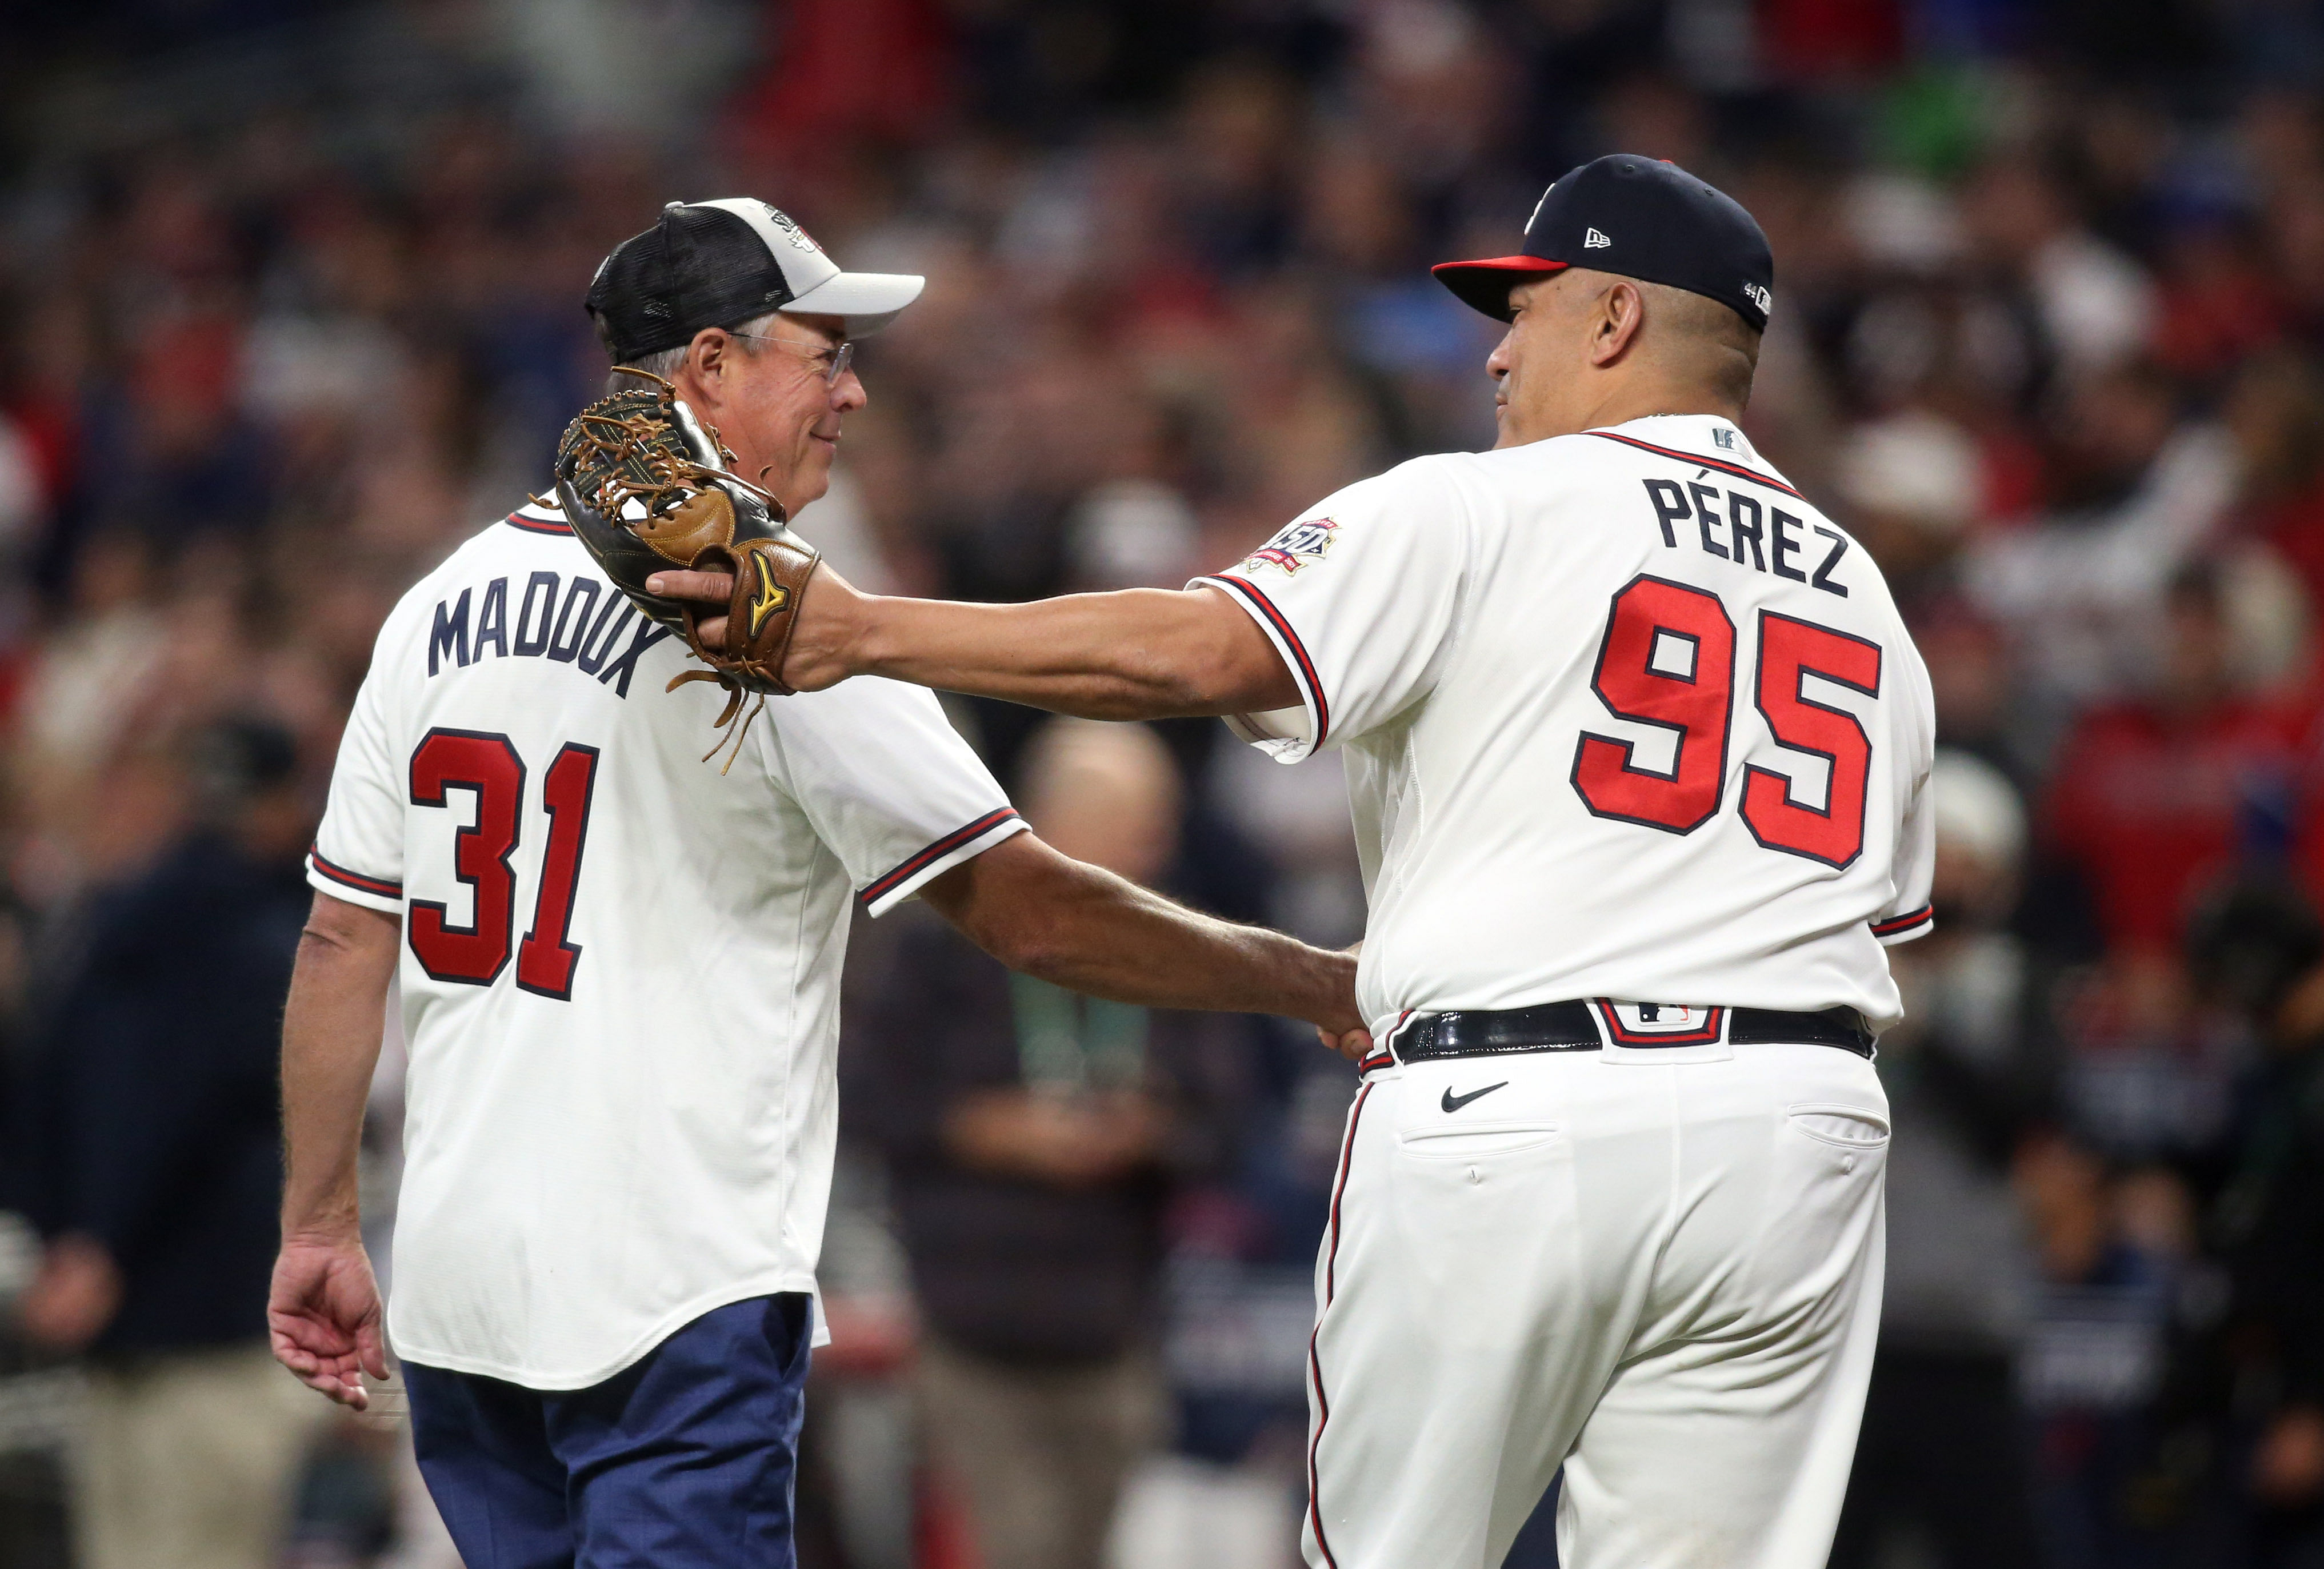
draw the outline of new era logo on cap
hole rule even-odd
[[[1583,244],[1585,248],[1597,248],[1610,247],[1612,242],[1608,236],[1595,227],[1589,227],[1586,232]]]

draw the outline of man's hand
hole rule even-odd
[[[1341,1033],[1318,1025],[1316,1032],[1320,1044],[1353,1063],[1360,1063],[1374,1052],[1373,1038],[1367,1029],[1359,1028]]]
[[[45,1249],[38,1273],[21,1301],[20,1318],[26,1337],[47,1351],[69,1353],[79,1351],[96,1340],[117,1314],[124,1288],[119,1269],[106,1246],[91,1236],[73,1232],[59,1237]]]
[[[798,691],[821,690],[861,671],[847,660],[867,597],[825,562],[817,568],[799,599],[790,641],[780,673],[783,682]],[[687,570],[672,570],[655,574],[648,582],[649,591],[666,597],[704,602],[724,608],[731,605],[734,579],[728,574]],[[726,642],[727,615],[706,616],[697,625],[705,645],[722,650]]]
[[[372,1268],[358,1234],[349,1232],[330,1236],[285,1238],[274,1269],[267,1310],[273,1356],[302,1381],[338,1403],[363,1411],[369,1403],[361,1375],[366,1371],[378,1380],[387,1378],[380,1297]]]

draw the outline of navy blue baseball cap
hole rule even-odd
[[[1438,264],[1431,271],[1463,303],[1504,321],[1513,318],[1508,297],[1516,284],[1572,267],[1586,268],[1687,290],[1728,305],[1756,330],[1764,330],[1772,307],[1773,265],[1769,244],[1756,220],[1731,198],[1673,164],[1638,155],[1616,153],[1580,165],[1547,189],[1526,225],[1519,254]]]

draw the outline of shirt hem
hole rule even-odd
[[[577,1372],[540,1371],[413,1343],[396,1328],[393,1301],[389,1309],[388,1338],[397,1359],[433,1369],[489,1378],[540,1391],[572,1391],[603,1383],[632,1367],[688,1323],[719,1308],[756,1297],[788,1292],[817,1293],[814,1278],[787,1271],[772,1277],[756,1278],[711,1290],[672,1309],[611,1361]]]
[[[307,880],[310,886],[338,900],[389,914],[401,915],[404,901],[401,882],[374,877],[338,866],[311,848],[307,856]]]
[[[1226,574],[1211,574],[1193,578],[1186,586],[1213,586],[1222,590],[1259,625],[1273,643],[1297,687],[1307,715],[1310,735],[1306,738],[1271,736],[1244,715],[1226,716],[1231,732],[1285,764],[1303,761],[1323,747],[1330,734],[1328,704],[1313,661],[1288,619],[1259,588],[1244,579]]]
[[[1891,918],[1870,923],[1870,929],[1877,941],[1885,946],[1908,942],[1929,934],[1934,928],[1933,905],[1927,905],[1914,911]]]
[[[890,911],[937,875],[1030,827],[1012,808],[1003,808],[978,818],[922,849],[859,891],[857,899],[870,917],[877,918]]]

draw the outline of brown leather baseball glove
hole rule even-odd
[[[725,466],[732,456],[659,375],[623,367],[619,372],[651,384],[619,391],[581,411],[560,438],[556,463],[558,500],[575,534],[612,581],[648,616],[679,632],[708,669],[684,672],[669,684],[715,679],[731,697],[717,723],[722,731],[733,722],[748,695],[790,695],[780,673],[802,597],[820,561],[819,553],[788,529],[781,503]],[[672,568],[733,574],[735,584],[724,649],[706,646],[697,623],[713,610],[697,603],[661,598],[645,588],[652,573]]]

